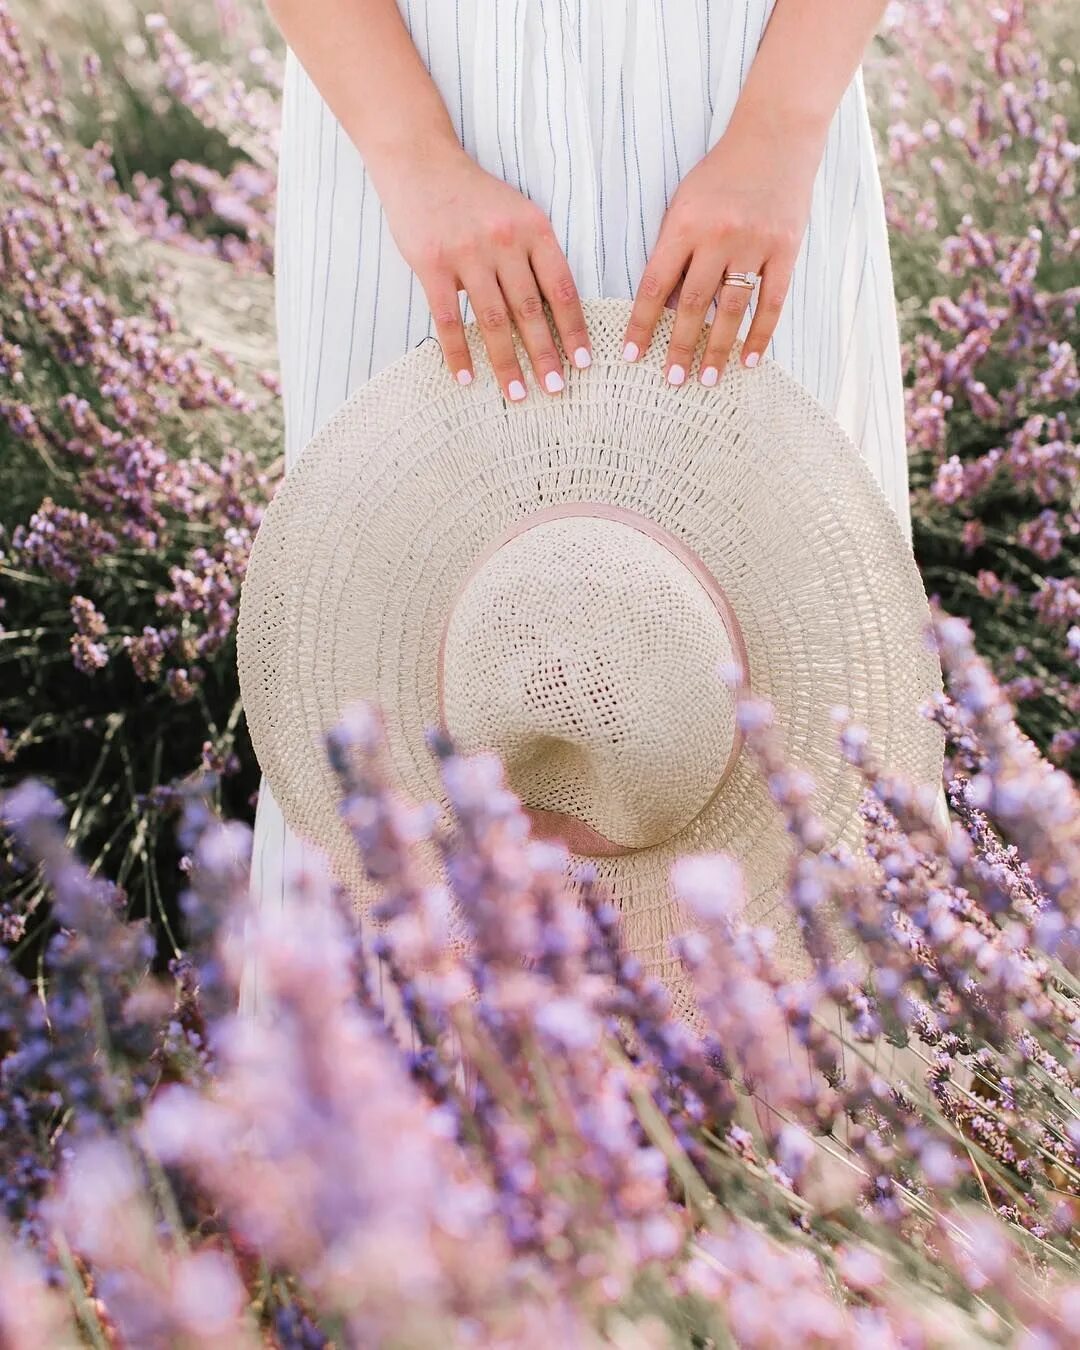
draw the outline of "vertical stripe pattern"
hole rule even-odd
[[[765,29],[774,0],[619,0],[398,0],[402,18],[440,93],[464,148],[479,164],[543,207],[559,236],[582,296],[633,297],[677,182],[723,134]],[[356,386],[433,333],[424,291],[396,248],[362,160],[290,49],[286,61],[278,188],[276,307],[284,407],[286,472],[308,440]],[[861,71],[847,89],[832,121],[789,294],[768,352],[833,412],[855,441],[910,537],[900,353],[884,208]],[[324,875],[321,854],[289,831],[264,779],[255,823],[253,885],[261,903],[282,905],[293,870]],[[254,1007],[257,971],[246,979],[244,1002]],[[467,297],[461,294],[463,319],[474,319]]]

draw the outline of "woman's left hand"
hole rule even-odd
[[[638,288],[625,336],[625,357],[632,361],[647,350],[662,309],[668,303],[677,310],[664,366],[665,379],[676,385],[686,381],[710,303],[717,298],[717,308],[698,374],[704,384],[714,384],[724,368],[752,293],[748,288],[722,284],[725,271],[752,271],[761,275],[754,315],[741,352],[744,364],[753,366],[770,342],[784,304],[807,223],[821,146],[790,130],[761,130],[733,123],[700,162],[683,178],[670,202],[656,244]]]

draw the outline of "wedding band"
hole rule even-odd
[[[722,284],[740,286],[752,289],[761,279],[760,275],[752,271],[744,272],[724,272]]]

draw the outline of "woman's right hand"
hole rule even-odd
[[[556,395],[564,386],[562,364],[543,304],[547,299],[564,350],[579,368],[591,363],[590,344],[584,314],[569,264],[549,220],[540,207],[501,179],[487,172],[458,147],[461,153],[449,153],[409,168],[398,164],[378,194],[395,243],[423,287],[450,375],[467,384],[474,374],[462,323],[459,290],[465,290],[481,331],[492,366],[506,397],[515,401],[527,396],[523,374],[515,353],[511,324],[517,327],[540,388]]]

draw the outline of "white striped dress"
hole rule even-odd
[[[469,155],[543,207],[559,235],[581,295],[631,298],[636,290],[666,208],[680,180],[723,133],[764,31],[774,0],[398,0],[399,9]],[[279,178],[276,253],[277,319],[284,402],[286,467],[355,387],[433,333],[425,294],[395,245],[360,155],[291,51],[287,55]],[[836,415],[858,445],[910,537],[901,368],[884,207],[860,70],[847,88],[833,119],[814,187],[811,214],[784,309],[768,351]],[[264,778],[259,792],[251,880],[260,905],[283,905],[294,869],[325,877],[322,854],[289,830]],[[258,972],[249,965],[242,1002],[254,1007]],[[464,321],[475,317],[462,294]]]

